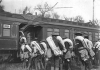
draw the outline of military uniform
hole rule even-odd
[[[70,39],[66,38],[65,37],[64,42],[65,46],[67,50],[64,54],[64,66],[65,70],[69,70],[67,69],[71,68],[70,64],[72,56],[74,55],[72,55],[73,51],[72,53],[73,47],[73,43]]]
[[[93,48],[95,53],[95,63],[96,65],[100,65],[100,40],[96,42]]]
[[[87,45],[82,34],[81,33],[77,33],[75,39],[75,47],[74,48],[75,54],[79,61],[81,61],[80,65],[83,67],[85,65],[86,67],[88,63],[87,63],[89,59],[89,55],[87,49]]]

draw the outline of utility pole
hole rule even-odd
[[[94,1],[96,0],[93,0],[93,25],[94,23]]]

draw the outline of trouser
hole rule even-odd
[[[67,61],[67,59],[64,59],[64,70],[68,70],[70,65],[70,63],[71,62]]]
[[[98,52],[98,63],[100,66],[100,49]]]
[[[62,61],[60,57],[56,56],[55,56],[53,57],[52,57],[50,61],[51,61],[51,65],[50,63],[51,66],[51,70],[61,70],[62,68]]]
[[[100,51],[99,49],[97,53],[95,53],[94,63],[95,65],[99,65],[100,63]]]
[[[43,62],[42,64],[42,59],[39,57],[35,57],[34,60],[35,70],[39,70],[44,69]]]
[[[85,67],[89,69],[90,70],[92,68],[92,64],[91,59],[86,60],[88,61],[84,61],[85,65]]]

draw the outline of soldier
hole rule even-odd
[[[67,50],[64,54],[64,66],[65,70],[67,70],[72,67],[70,67],[70,62],[73,55],[73,51],[72,53],[73,47],[73,43],[70,39],[66,38],[65,37],[64,42],[65,46]]]
[[[39,44],[37,37],[36,39],[35,37],[34,41],[31,42],[31,46],[33,50],[32,54],[33,62],[34,60],[35,69],[37,70],[44,69],[44,67],[42,63],[42,55],[44,55],[44,52],[41,48],[40,42]]]
[[[60,57],[63,53],[64,50],[63,47],[64,49],[64,44],[62,38],[58,35],[53,34],[52,36],[47,37],[47,39],[46,39],[49,45],[52,50],[54,55],[52,56],[51,61],[51,70],[59,70],[60,67],[61,69],[60,64],[62,62]],[[61,51],[62,49],[63,51]]]
[[[94,45],[93,50],[94,48],[95,56],[95,63],[96,65],[100,65],[100,38]]]
[[[88,61],[89,62],[88,65],[89,68],[92,68],[92,64],[95,54],[93,50],[92,51],[93,45],[92,41],[89,40],[87,35],[85,35],[84,38],[85,38],[84,41],[86,44],[87,46],[86,50],[87,49],[89,56],[90,57]]]
[[[84,36],[83,38],[82,33],[76,33],[75,36],[76,34],[75,41],[75,46],[74,51],[76,56],[78,60],[77,63],[79,61],[80,62],[81,61],[80,65],[83,67],[83,65],[87,66],[87,62],[89,58],[88,51],[86,50],[87,46],[85,42],[84,41]],[[87,67],[86,66],[86,68],[87,68]]]
[[[22,60],[23,61],[24,61],[23,65],[26,69],[26,67],[29,68],[29,67],[28,63],[27,63],[30,57],[30,52],[31,54],[32,50],[28,44],[25,36],[23,32],[21,31],[20,30],[21,35],[20,36],[20,45],[21,43],[20,52],[20,56]]]

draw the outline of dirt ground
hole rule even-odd
[[[90,69],[93,70],[100,70],[100,66],[97,67],[99,68]]]
[[[9,64],[0,64],[0,70],[25,70],[27,69],[23,68],[22,63],[11,63]],[[94,68],[90,70],[100,70],[100,66],[97,67],[99,68]]]
[[[20,63],[12,63],[14,64],[11,63],[9,64],[0,64],[0,70],[26,70],[22,68],[22,64]]]

